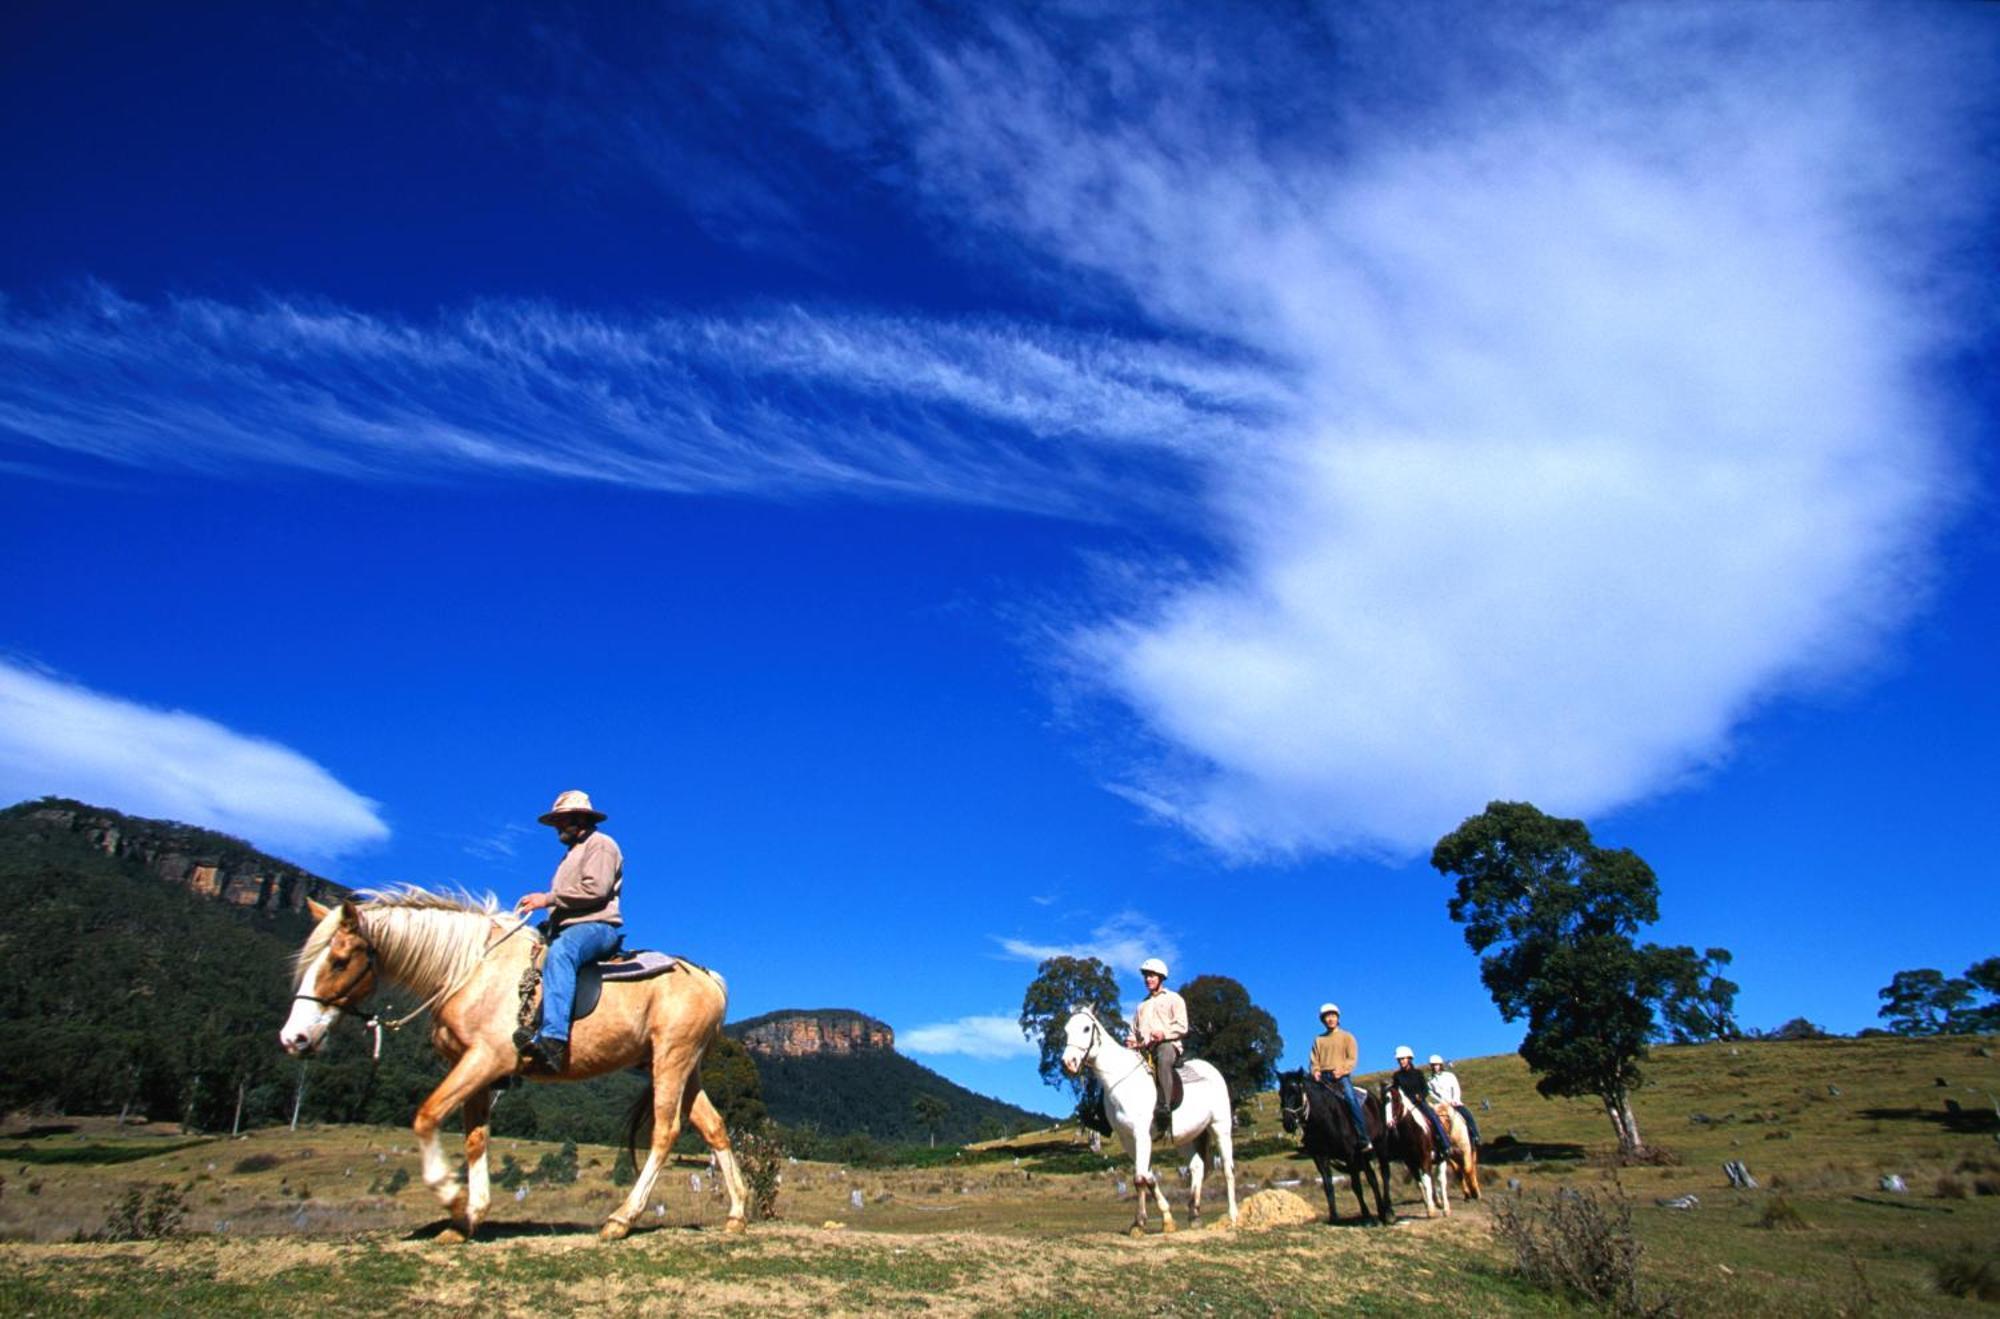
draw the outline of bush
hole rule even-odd
[[[184,1193],[173,1185],[161,1183],[153,1187],[149,1193],[144,1185],[129,1186],[123,1196],[114,1203],[102,1227],[94,1234],[77,1233],[75,1240],[109,1242],[165,1239],[177,1234],[189,1210]]]
[[[752,1214],[759,1219],[774,1219],[779,1216],[777,1206],[785,1158],[785,1152],[776,1125],[766,1121],[751,1126],[735,1139],[733,1147],[749,1190]]]
[[[1939,1177],[1934,1190],[1935,1197],[1951,1199],[1966,1199],[1969,1193],[1967,1184],[1952,1174],[1944,1174]]]
[[[277,1155],[267,1153],[248,1156],[240,1160],[234,1165],[233,1172],[237,1174],[253,1174],[271,1170],[279,1166],[282,1161]]]
[[[636,1181],[637,1168],[631,1148],[621,1148],[610,1169],[609,1178],[612,1184],[617,1187],[628,1187]]]
[[[502,1155],[500,1167],[492,1176],[492,1181],[501,1188],[510,1191],[519,1188],[527,1179],[528,1175],[511,1153]]]
[[[1994,1258],[1968,1253],[1943,1262],[1936,1266],[1935,1281],[1938,1290],[1950,1296],[1985,1301],[2000,1301],[2000,1269]]]
[[[572,1184],[578,1179],[578,1156],[576,1142],[572,1139],[564,1142],[559,1151],[544,1153],[530,1177],[533,1181],[549,1185]]]
[[[1630,1205],[1624,1200],[1565,1189],[1545,1204],[1500,1200],[1493,1214],[1495,1235],[1513,1254],[1516,1271],[1535,1287],[1602,1306],[1617,1315],[1662,1316],[1675,1312],[1671,1297],[1648,1298],[1640,1289],[1639,1262],[1642,1251],[1633,1234]]]
[[[1784,1195],[1775,1195],[1766,1204],[1763,1212],[1758,1221],[1758,1226],[1765,1229],[1787,1231],[1800,1231],[1809,1229],[1809,1225],[1797,1208]]]

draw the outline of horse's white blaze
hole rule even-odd
[[[339,1016],[338,1009],[302,998],[295,998],[285,1024],[280,1031],[280,1045],[289,1053],[295,1055],[316,1048]],[[323,951],[302,976],[295,990],[296,994],[309,994],[316,983],[327,955]]]

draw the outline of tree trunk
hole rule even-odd
[[[232,1123],[231,1133],[232,1139],[240,1134],[241,1116],[247,1088],[247,1079],[239,1079],[238,1089]]]
[[[1602,1100],[1617,1137],[1621,1156],[1628,1157],[1643,1155],[1645,1150],[1626,1092],[1622,1088],[1613,1093],[1603,1095]]]
[[[299,1118],[306,1078],[307,1066],[306,1062],[302,1060],[299,1069],[299,1073],[291,1115],[290,1126],[291,1131],[296,1132]]]

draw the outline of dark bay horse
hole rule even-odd
[[[1376,1165],[1370,1155],[1362,1152],[1363,1138],[1356,1130],[1349,1104],[1334,1088],[1308,1076],[1301,1070],[1293,1070],[1280,1076],[1279,1101],[1284,1131],[1299,1134],[1319,1173],[1328,1207],[1328,1224],[1339,1223],[1332,1172],[1337,1166],[1348,1178],[1357,1200],[1362,1224],[1370,1222],[1364,1180],[1374,1188],[1379,1221],[1386,1224],[1394,1221],[1385,1189],[1387,1178],[1386,1166],[1378,1180]],[[1383,1138],[1378,1113],[1370,1111],[1373,1129],[1367,1138],[1379,1143]]]

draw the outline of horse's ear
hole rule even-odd
[[[342,927],[350,929],[358,929],[361,923],[361,915],[358,909],[351,900],[343,899],[340,910]]]
[[[332,909],[317,902],[309,897],[305,902],[309,913],[315,922],[323,920],[330,913]]]

